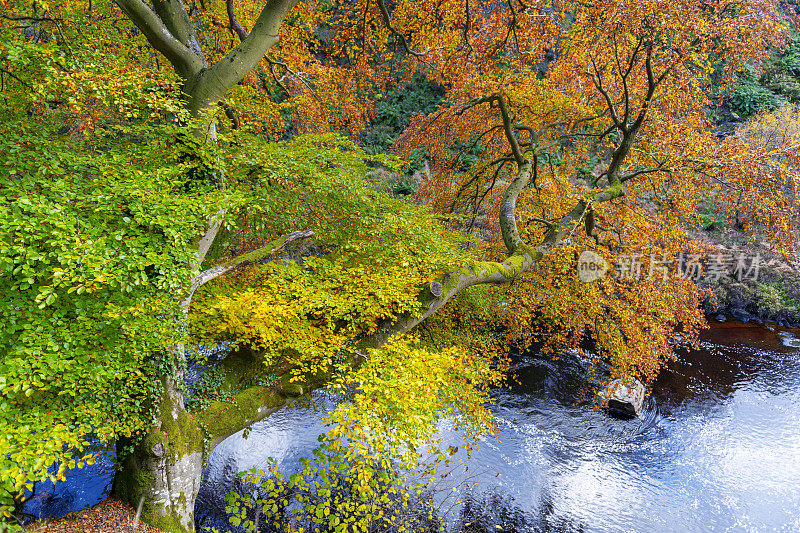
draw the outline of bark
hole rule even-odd
[[[195,115],[210,107],[215,106],[232,86],[241,81],[248,72],[255,68],[271,47],[278,42],[280,25],[297,0],[269,0],[262,10],[252,29],[244,40],[230,51],[224,58],[187,79],[184,89],[188,96],[188,108]]]
[[[173,376],[164,376],[160,382],[164,389],[156,409],[158,415],[153,425],[149,427],[145,436],[133,446],[132,454],[124,447],[130,443],[121,442],[120,456],[124,457],[122,466],[115,481],[115,494],[134,505],[143,500],[141,519],[146,523],[169,532],[194,532],[194,505],[201,481],[204,456],[204,436],[201,429],[184,408],[182,395]]]
[[[186,411],[180,386],[184,380],[185,359],[183,345],[179,344],[169,350],[166,360],[156,420],[143,439],[136,442],[130,455],[121,454],[125,460],[114,487],[117,494],[134,505],[143,500],[142,519],[147,523],[171,532],[194,532],[193,508],[200,483],[205,456],[221,438],[272,412],[264,406],[268,399],[256,395],[255,415],[236,420],[236,429],[226,426],[220,435],[208,434],[209,420],[196,419]],[[278,40],[279,26],[297,0],[269,0],[249,35],[223,59],[208,67],[196,32],[182,0],[153,0],[153,10],[143,0],[114,0],[154,47],[166,57],[183,79],[188,108],[194,117],[218,103],[229,89],[257,65],[265,54]],[[260,260],[257,253],[204,272],[199,272],[205,256],[215,240],[225,214],[219,212],[197,244],[196,260],[190,267],[193,278],[189,294],[182,300],[180,320],[185,320],[194,293],[201,285],[242,265]],[[266,253],[274,253],[280,246],[270,248]],[[231,420],[227,413],[221,420]]]
[[[178,75],[185,79],[206,67],[204,60],[196,55],[189,47],[172,34],[162,19],[146,4],[140,0],[116,0],[114,1],[145,36],[150,44],[170,61]]]
[[[150,44],[168,59],[184,82],[183,90],[186,95],[187,107],[193,116],[198,116],[204,111],[216,105],[230,88],[243,79],[248,72],[255,68],[271,47],[278,42],[280,25],[288,13],[299,0],[268,0],[248,35],[223,58],[211,65],[207,65],[195,30],[182,0],[154,0],[154,10],[144,0],[114,0],[129,18],[142,32]]]
[[[244,254],[222,264],[196,274],[192,281],[190,289],[190,293],[185,305],[188,311],[188,303],[195,292],[203,285],[216,278],[229,273],[237,268],[250,265],[272,256],[285,247],[285,245],[293,241],[312,237],[314,234],[314,230],[299,230],[274,240],[265,246],[251,252]]]
[[[142,521],[170,532],[194,532],[194,506],[201,480],[204,461],[216,445],[229,436],[270,415],[295,397],[307,392],[311,385],[290,383],[286,377],[283,395],[265,387],[251,387],[237,394],[227,402],[213,402],[204,412],[194,415],[186,410],[181,386],[184,382],[185,355],[183,345],[179,343],[160,357],[162,372],[159,403],[155,407],[156,419],[144,437],[134,442],[122,443],[118,455],[125,459],[115,482],[115,493],[134,506],[143,500]],[[196,255],[190,270],[194,276],[189,295],[182,301],[180,321],[186,318],[193,294],[202,284],[244,265],[253,264],[281,250],[289,242],[313,236],[313,230],[298,231],[279,238],[259,249],[202,272],[200,268],[220,229],[221,222],[219,213],[210,220],[206,231],[196,244]],[[247,374],[258,362],[251,352],[245,351],[224,361],[231,376]],[[324,381],[323,376],[314,383]]]

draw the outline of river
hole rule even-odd
[[[448,500],[440,499],[442,509],[460,499],[450,518],[451,530],[470,531],[524,531],[595,532],[800,531],[800,351],[797,338],[761,326],[726,323],[714,325],[704,334],[700,350],[688,352],[662,372],[653,384],[642,419],[621,420],[596,409],[582,392],[591,375],[577,356],[562,356],[557,361],[534,354],[515,355],[513,369],[516,380],[509,388],[492,391],[499,439],[484,437],[479,450],[468,459],[469,472],[458,471],[446,481],[461,489]],[[252,468],[264,468],[268,457],[274,457],[287,472],[296,467],[298,457],[309,456],[324,428],[321,419],[333,401],[319,390],[316,395],[318,409],[288,408],[255,425],[246,440],[240,432],[225,441],[214,450],[195,509],[198,526],[213,525],[227,532],[223,496],[232,490],[247,491],[236,473]],[[41,487],[27,508],[35,516],[60,515],[98,501],[111,484],[111,469],[109,457],[100,465],[68,475],[67,482]],[[460,443],[459,437],[445,420],[438,427],[446,442]]]
[[[636,531],[648,532],[705,531],[800,531],[800,349],[782,345],[779,333],[760,326],[729,323],[717,324],[704,334],[701,349],[686,354],[664,371],[653,385],[642,419],[620,420],[595,409],[582,392],[589,374],[577,357],[546,358],[532,354],[516,356],[513,369],[518,381],[509,388],[495,390],[493,412],[497,422],[499,443],[492,436],[483,439],[479,450],[468,459],[469,472],[458,472],[449,480],[463,487],[458,497],[467,504],[455,506],[453,523],[470,522],[477,532],[480,525],[500,525],[504,531]],[[232,490],[245,491],[235,473],[252,468],[263,468],[267,458],[273,456],[286,471],[292,471],[299,457],[308,456],[323,428],[321,420],[331,401],[318,393],[319,412],[295,408],[285,410],[254,426],[247,439],[235,434],[214,451],[196,506],[197,524],[215,524],[224,513],[223,495]],[[459,438],[444,421],[439,429],[446,442],[458,443]],[[463,488],[465,476],[478,485]]]

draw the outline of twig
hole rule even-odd
[[[135,533],[138,527],[141,514],[145,497],[146,496],[142,495],[138,504],[135,516],[133,523],[133,533]]]

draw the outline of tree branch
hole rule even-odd
[[[185,79],[201,70],[205,66],[205,62],[188,47],[173,35],[162,20],[141,0],[113,0],[126,15],[145,36],[150,44],[167,58],[173,66],[178,74]]]
[[[200,42],[188,13],[182,0],[152,0],[154,10],[172,35],[178,40],[192,51],[205,65],[206,61]]]
[[[515,159],[518,165],[521,166],[525,163],[525,159],[522,154],[519,143],[514,134],[514,127],[512,118],[510,116],[505,98],[501,95],[495,95],[494,100],[497,101],[500,111],[504,129],[507,139],[510,145]]]
[[[224,215],[224,211],[220,210],[210,219],[206,232],[197,244],[197,250],[195,256],[195,260],[192,266],[192,270],[195,272],[199,272],[200,267],[213,243],[221,226]]]
[[[280,26],[291,9],[297,4],[298,0],[268,0],[250,32],[242,42],[231,50],[226,56],[187,80],[185,90],[189,96],[189,110],[196,115],[202,110],[220,100],[230,87],[242,80],[246,74],[256,66],[271,47],[278,42]]]
[[[233,0],[226,0],[226,9],[229,20],[230,28],[236,33],[239,38],[241,42],[244,42],[248,35],[248,33],[239,23],[235,14],[233,4]]]
[[[285,247],[290,242],[307,238],[314,236],[314,230],[299,230],[274,240],[265,246],[245,254],[239,256],[227,262],[204,271],[198,274],[192,281],[190,290],[189,299],[202,286],[210,281],[228,273],[239,267],[245,266],[256,263],[276,253]]]
[[[396,30],[391,23],[391,18],[385,3],[384,0],[376,0],[385,26],[391,33],[399,39],[406,53],[410,54],[418,58],[422,57],[422,53],[415,51],[410,48],[404,35],[403,35]]]

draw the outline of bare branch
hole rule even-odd
[[[237,268],[253,264],[273,255],[282,249],[289,243],[293,241],[312,237],[314,234],[314,230],[299,230],[274,240],[263,247],[237,257],[225,263],[199,273],[192,281],[190,291],[189,298],[202,286],[212,280],[229,273]]]
[[[236,33],[242,43],[247,37],[248,33],[239,23],[235,14],[233,4],[233,0],[226,0],[226,8],[229,21],[231,29]]]
[[[183,0],[152,0],[152,4],[155,11],[158,16],[173,36],[192,51],[205,64],[205,56],[201,45],[193,24],[186,9]]]
[[[193,272],[198,272],[220,229],[224,216],[224,212],[220,210],[209,220],[208,226],[206,232],[197,244],[197,250],[195,256],[195,260],[192,266]]]
[[[604,98],[607,104],[612,120],[617,127],[621,129],[624,127],[617,114],[616,109],[608,92],[604,88],[602,82],[602,78],[598,68],[593,58],[590,58],[594,72],[595,73],[587,72],[587,73],[598,91],[599,91]]]
[[[501,95],[496,95],[495,99],[498,103],[505,132],[508,141],[510,145],[515,159],[518,165],[522,166],[525,162],[525,158],[524,158],[520,148],[519,143],[514,134],[513,120],[510,116],[505,98]]]
[[[0,72],[4,73],[8,75],[12,78],[16,80],[23,85],[28,88],[33,90],[34,88],[32,85],[26,82],[11,72],[7,70],[0,67]]]
[[[158,15],[147,5],[141,0],[113,0],[145,36],[150,44],[167,58],[180,76],[186,78],[200,71],[205,65],[203,60],[199,57],[188,47],[173,35]]]
[[[393,27],[389,13],[384,0],[376,0],[385,26],[389,31],[399,39],[406,53],[410,54],[418,58],[423,57],[422,53],[412,50],[408,44],[406,37],[400,33]]]
[[[246,74],[258,64],[270,48],[278,42],[280,26],[289,12],[299,0],[268,0],[246,38],[223,58],[186,81],[185,91],[190,95],[189,108],[194,114],[219,101],[229,88],[243,79]],[[122,1],[135,1],[133,0],[118,0]]]

